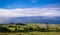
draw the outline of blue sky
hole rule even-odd
[[[43,16],[44,18],[43,17],[44,20],[49,19],[47,20],[51,19],[52,21],[56,20],[56,21],[60,23],[60,22],[59,22],[60,18],[56,18],[59,17],[60,17],[60,0],[0,0],[0,23],[4,22],[9,21],[12,19],[10,18],[17,17],[17,18],[20,17],[33,16]],[[38,19],[40,19],[39,17]],[[42,19],[42,18],[41,17],[41,19]]]
[[[17,8],[34,8],[39,7],[37,8],[41,7],[40,8],[50,4],[58,4],[59,5],[60,4],[60,0],[0,0],[0,8],[12,8],[10,9],[14,8],[12,9]]]

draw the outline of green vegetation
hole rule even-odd
[[[35,31],[42,32],[60,32],[60,25],[58,24],[54,24],[42,23],[39,24],[35,23],[37,24],[31,23],[25,24],[21,23],[20,25],[20,23],[14,24],[15,23],[11,23],[9,24],[3,24],[5,25],[1,24],[3,25],[0,24],[0,32],[31,32]]]
[[[13,24],[15,23],[12,23],[8,24],[0,24],[0,35],[21,35],[19,34],[24,35],[59,35],[60,33],[60,24],[54,24],[42,23],[39,24],[35,23],[30,23],[26,24],[20,23]]]
[[[60,32],[29,32],[27,33],[23,32],[17,33],[19,32],[15,33],[0,33],[0,35],[60,35]]]

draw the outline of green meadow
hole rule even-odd
[[[21,32],[17,33],[0,33],[0,35],[60,35],[60,32],[26,32],[28,33],[24,32]]]

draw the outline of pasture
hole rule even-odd
[[[19,32],[15,33],[0,33],[0,35],[60,35],[60,32],[23,32],[17,33]]]

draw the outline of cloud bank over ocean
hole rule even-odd
[[[1,23],[6,21],[10,21],[11,20],[11,18],[15,18],[16,17],[18,18],[18,17],[32,17],[32,16],[36,16],[37,17],[37,16],[42,16],[43,18],[39,18],[39,21],[40,19],[44,19],[45,21],[46,19],[58,20],[58,18],[55,17],[60,17],[60,8],[16,8],[16,9],[10,9],[10,10],[9,9],[0,9],[0,21]],[[35,18],[35,19],[37,19]],[[59,18],[60,19],[60,18]],[[15,19],[14,20],[15,20]],[[26,19],[25,19],[26,20]],[[20,20],[19,21],[20,21]]]

